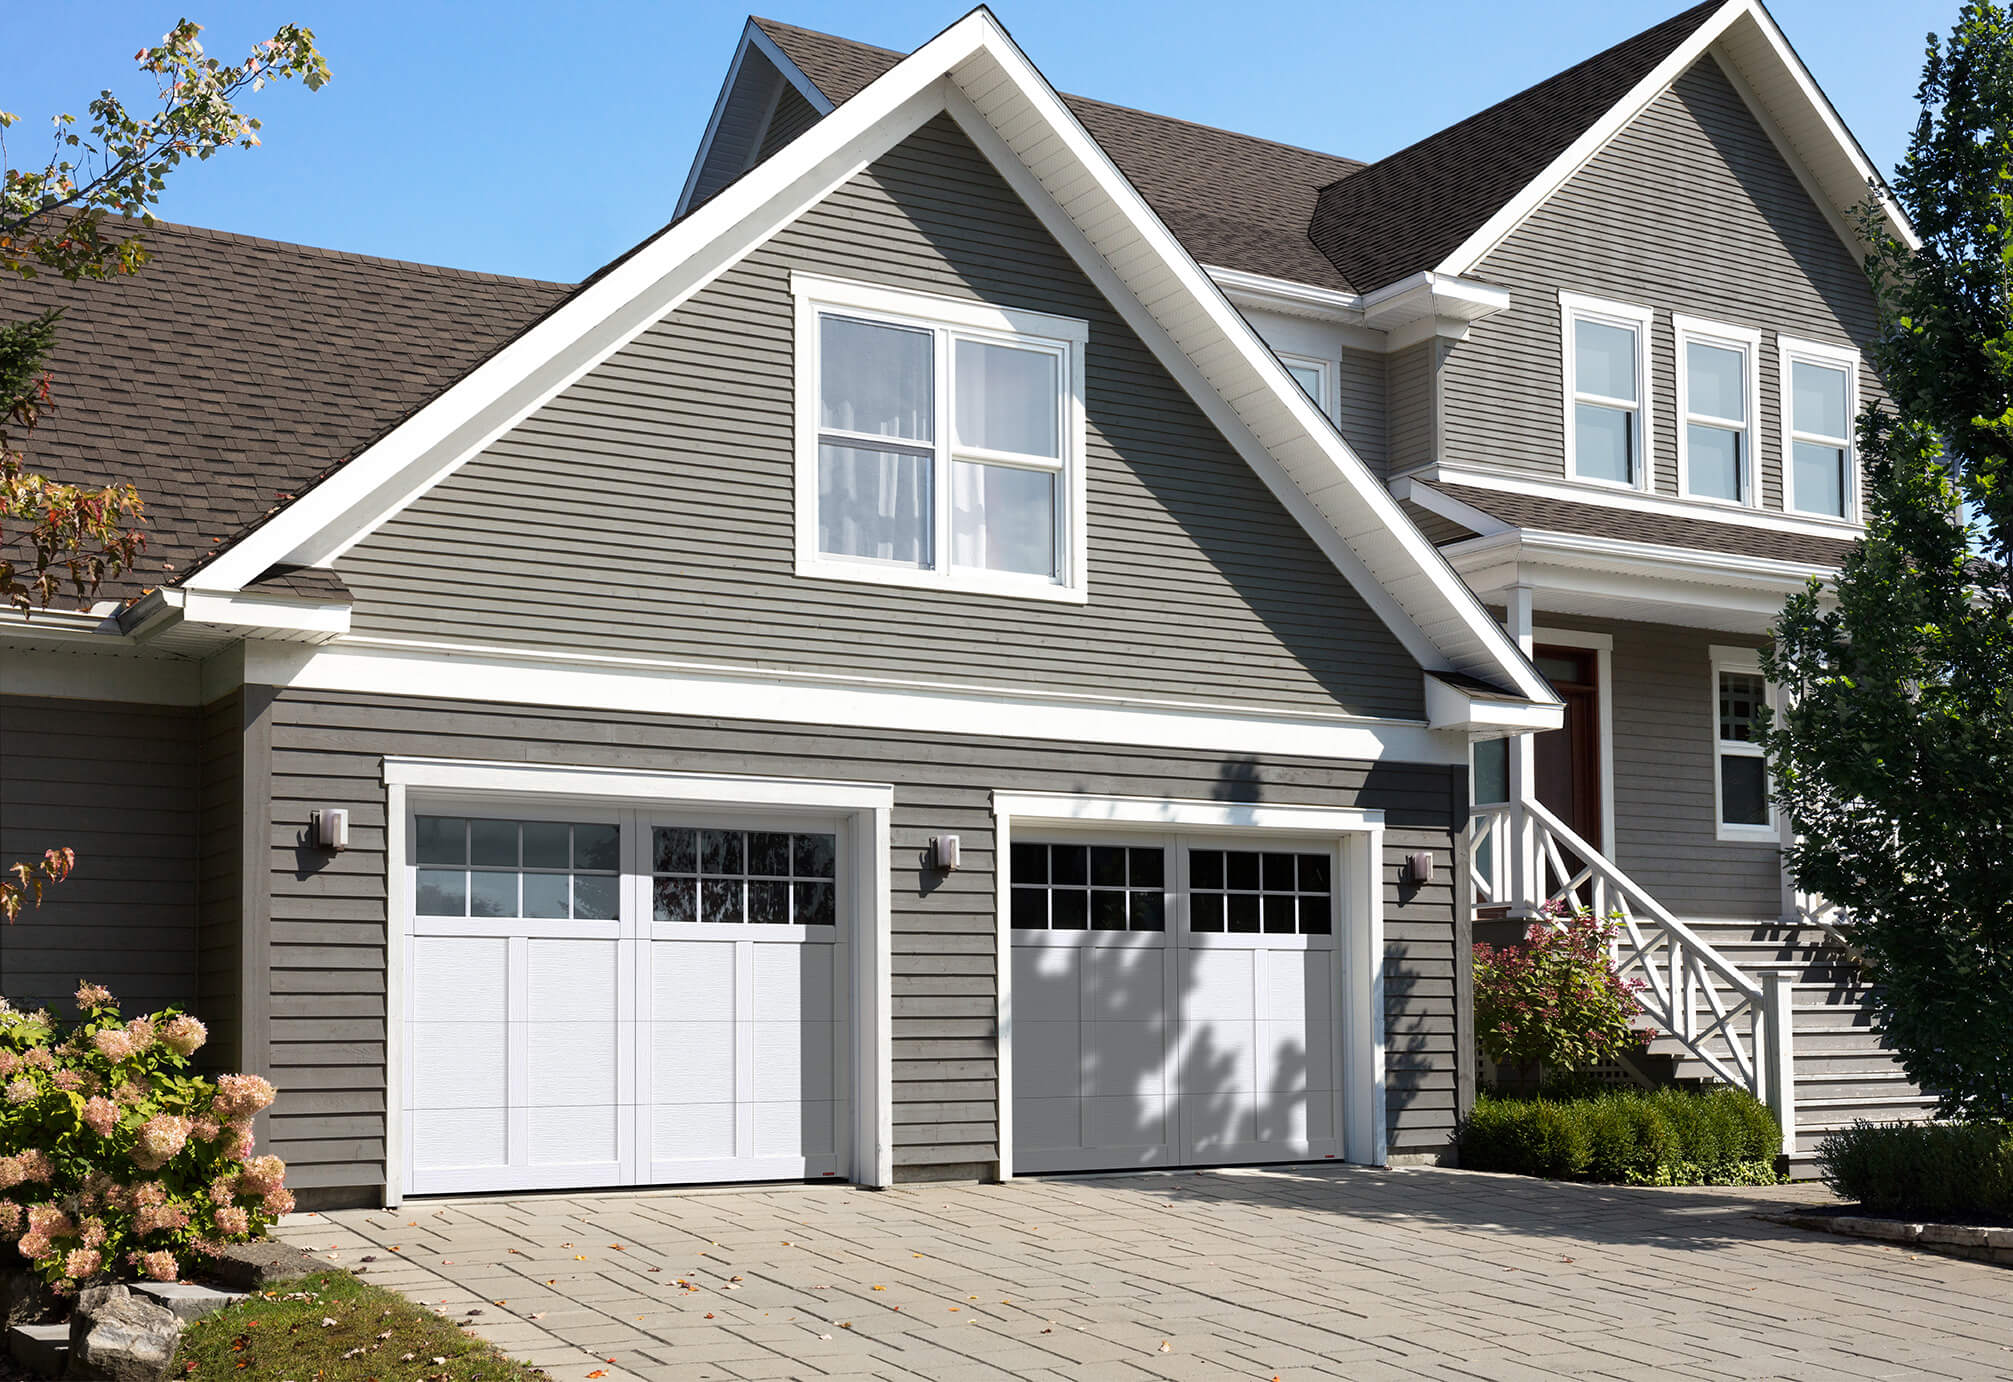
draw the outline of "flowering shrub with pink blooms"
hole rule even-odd
[[[192,1073],[189,1060],[208,1035],[198,1019],[171,1011],[124,1021],[109,991],[87,983],[76,994],[81,1020],[66,1026],[46,1012],[22,1013],[0,1000],[0,1267],[17,1252],[28,1270],[62,1293],[93,1279],[118,1276],[174,1281],[193,1260],[229,1242],[254,1237],[294,1205],[279,1158],[253,1155],[252,1117],[274,1101],[273,1087],[257,1076],[231,1074],[211,1079]]]
[[[1619,922],[1550,902],[1527,931],[1523,945],[1497,947],[1482,943],[1474,945],[1473,989],[1476,1033],[1483,1050],[1499,1065],[1536,1066],[1550,1078],[1610,1063],[1656,1038],[1655,1030],[1635,1025],[1642,1013],[1634,995],[1645,986],[1641,979],[1625,980],[1616,972],[1611,953]]]

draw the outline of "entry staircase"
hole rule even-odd
[[[1911,1121],[1927,1117],[1936,1102],[1909,1081],[1872,1026],[1869,991],[1849,947],[1849,925],[1816,900],[1804,899],[1795,922],[1683,922],[1536,800],[1476,808],[1469,822],[1467,864],[1477,916],[1530,917],[1548,902],[1575,902],[1620,920],[1615,959],[1622,977],[1644,981],[1637,997],[1648,1023],[1660,1033],[1648,1055],[1681,1082],[1715,1080],[1746,1087],[1778,1115],[1792,1176],[1815,1175],[1814,1152],[1825,1135],[1856,1120]]]

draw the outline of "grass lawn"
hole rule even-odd
[[[269,1288],[230,1308],[190,1325],[183,1335],[172,1375],[209,1382],[231,1379],[256,1382],[543,1382],[547,1374],[509,1358],[441,1316],[390,1291],[361,1282],[346,1272],[329,1271]]]

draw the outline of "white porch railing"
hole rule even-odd
[[[1468,867],[1476,907],[1505,907],[1511,917],[1533,918],[1546,903],[1567,903],[1619,921],[1614,953],[1620,975],[1643,981],[1636,998],[1648,1018],[1724,1081],[1747,1088],[1775,1112],[1783,1132],[1783,1152],[1795,1152],[1795,1126],[1791,989],[1788,976],[1766,971],[1758,979],[1743,972],[1662,907],[1648,892],[1536,801],[1475,808],[1468,827]]]

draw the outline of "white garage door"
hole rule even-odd
[[[845,1174],[847,941],[835,821],[576,812],[555,820],[460,813],[412,815],[406,1016],[406,1189],[420,1193],[836,1176]]]
[[[1336,940],[1339,855],[1332,843],[1268,844],[1201,839],[1105,840],[1060,837],[1011,845],[1014,1154],[1016,1170],[1051,1171],[1326,1158],[1340,1156],[1338,1006],[1343,980]]]

